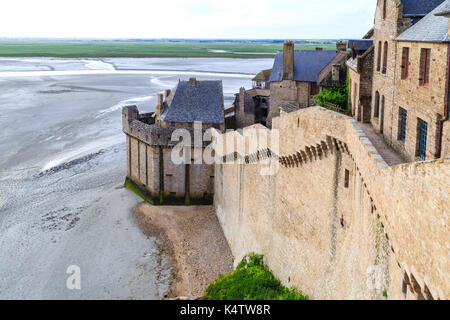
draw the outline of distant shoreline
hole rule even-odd
[[[251,59],[274,58],[277,51],[282,50],[282,43],[263,42],[155,42],[81,41],[10,41],[5,40],[0,42],[0,57],[22,58],[27,57],[60,58],[228,58]],[[326,40],[316,40],[307,42],[297,45],[298,50],[315,50],[316,47],[320,47],[326,50],[335,50],[335,45],[332,41]]]

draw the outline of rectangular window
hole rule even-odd
[[[310,92],[311,90],[310,94],[313,95],[317,95],[319,92],[319,88],[316,83],[313,82],[311,83]]]
[[[423,86],[429,86],[430,80],[430,74],[431,54],[431,49],[421,49],[421,55],[420,60],[421,58],[420,65],[420,84]]]
[[[401,141],[405,142],[406,132],[406,131],[407,111],[405,109],[401,108],[399,108],[399,127],[398,140]]]
[[[401,74],[401,78],[404,79],[408,79],[409,69],[409,50],[408,46],[403,48],[402,57]]]
[[[422,120],[422,119],[418,118],[418,129],[417,127],[418,133],[417,137],[418,143],[416,155],[422,159],[423,160],[427,159],[426,158],[427,138],[427,130],[428,126],[427,122]]]
[[[388,52],[388,42],[385,42],[384,45],[384,55],[383,66],[382,73],[385,74],[386,74],[387,70],[387,66]]]
[[[350,172],[349,170],[345,169],[345,179],[344,184],[345,188],[349,188],[349,184]]]

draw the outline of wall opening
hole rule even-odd
[[[344,184],[345,188],[349,188],[349,187],[350,171],[347,169],[345,169],[345,171]]]

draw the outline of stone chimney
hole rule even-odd
[[[196,78],[190,78],[189,81],[189,85],[192,86],[196,86],[196,82],[197,82]]]
[[[161,114],[161,113],[163,106],[164,99],[163,94],[158,94],[158,104],[156,108],[156,119],[154,120],[158,121]]]
[[[336,45],[336,50],[337,52],[344,51],[344,52],[347,51],[347,44],[344,40],[344,42],[337,42]]]
[[[294,80],[294,42],[292,41],[287,41],[284,43],[283,54],[283,73],[282,80]]]
[[[339,64],[336,64],[332,65],[332,81],[335,82],[339,82],[340,80],[340,66]]]
[[[170,96],[171,90],[170,89],[166,89],[165,92],[165,96],[166,102],[169,96]]]

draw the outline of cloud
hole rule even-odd
[[[318,1],[302,0],[282,0],[278,1],[258,0],[229,0],[225,1],[197,0],[170,0],[160,1],[138,0],[117,1],[111,0],[80,0],[76,1],[44,0],[36,1],[16,0],[3,3],[0,15],[0,37],[80,37],[103,38],[337,38],[360,37],[371,27],[376,0],[322,0]]]

